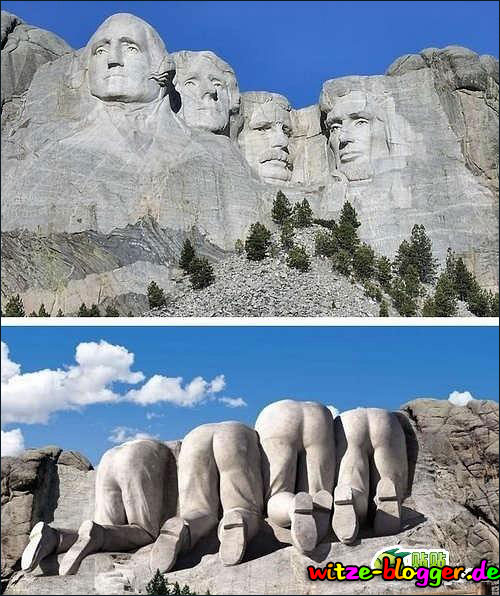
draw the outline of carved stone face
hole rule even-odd
[[[373,131],[373,116],[367,108],[367,101],[365,93],[354,91],[335,100],[334,108],[327,114],[326,124],[330,132],[329,142],[335,155],[339,169],[344,172],[349,180],[358,180],[370,177],[371,169],[371,155]]]
[[[129,15],[119,14],[108,19],[97,31],[89,42],[90,50],[88,74],[89,78],[89,86],[91,94],[104,101],[110,101],[148,103],[159,97],[161,90],[157,82],[150,77],[155,67],[152,63],[152,52],[149,46],[149,38],[145,23]]]
[[[187,124],[195,128],[199,128],[215,132],[223,131],[229,123],[230,109],[230,95],[225,73],[221,71],[213,61],[205,56],[195,58],[176,72],[176,89],[181,97],[181,115]]]
[[[289,181],[291,177],[292,161],[288,150],[291,127],[290,108],[278,100],[272,99],[263,103],[256,104],[249,118],[245,117],[244,126],[237,140],[248,162],[261,178],[271,183],[276,183]]]

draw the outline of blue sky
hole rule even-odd
[[[130,12],[147,20],[159,31],[169,51],[184,49],[215,51],[235,68],[242,91],[265,90],[285,94],[296,108],[317,102],[322,82],[328,79],[351,74],[365,75],[382,74],[397,57],[429,47],[442,47],[453,44],[466,46],[481,54],[486,53],[498,57],[499,6],[497,1],[451,2],[447,1],[361,2],[225,2],[157,2],[58,1],[54,2],[4,1],[1,8],[16,14],[30,23],[57,33],[75,48],[82,47],[103,20],[115,12]]]
[[[452,391],[470,391],[474,397],[498,401],[498,327],[122,327],[3,327],[2,338],[10,350],[9,360],[21,365],[21,374],[42,369],[62,369],[75,363],[75,349],[78,344],[103,340],[110,344],[122,346],[136,356],[130,371],[142,371],[145,381],[134,384],[119,382],[113,385],[116,393],[123,394],[135,387],[139,388],[153,376],[183,377],[184,385],[199,376],[208,381],[224,374],[226,387],[191,407],[182,407],[165,400],[146,406],[130,401],[118,401],[89,405],[78,410],[54,410],[46,424],[18,422],[26,419],[26,414],[3,426],[4,431],[20,428],[26,447],[54,444],[84,452],[95,464],[105,450],[114,445],[108,439],[118,427],[127,428],[127,436],[142,431],[165,440],[180,438],[195,426],[205,422],[235,419],[253,425],[258,413],[266,404],[285,397],[314,400],[333,405],[342,411],[359,406],[398,409],[400,405],[416,397],[432,397],[446,399]],[[36,400],[38,391],[43,396],[42,384],[24,385],[16,400]],[[218,400],[222,397],[242,398],[247,406],[231,408]],[[8,415],[4,392],[2,416]]]

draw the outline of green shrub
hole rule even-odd
[[[202,289],[207,287],[212,284],[215,278],[213,268],[212,266],[206,258],[199,258],[195,257],[191,262],[190,273],[190,279],[193,289]]]
[[[332,265],[334,270],[345,276],[349,276],[352,270],[352,257],[350,253],[345,249],[341,248],[336,252],[332,258]]]
[[[310,270],[310,260],[307,253],[305,247],[298,245],[294,245],[289,251],[287,259],[287,264],[289,267],[297,269],[303,272]]]
[[[5,308],[4,316],[9,317],[25,317],[25,312],[22,299],[18,293],[15,297],[11,297],[8,301]]]
[[[293,247],[294,243],[294,230],[293,225],[290,219],[289,219],[284,222],[282,227],[280,237],[280,241],[282,246],[284,250],[289,250]]]
[[[307,199],[303,199],[302,203],[295,203],[293,211],[293,222],[295,226],[299,228],[310,227],[313,222],[313,213]]]
[[[186,273],[190,273],[191,264],[196,255],[195,250],[192,244],[189,239],[185,239],[181,253],[179,264],[179,267]]]
[[[271,232],[262,224],[258,222],[251,225],[249,234],[245,242],[245,249],[248,260],[258,261],[264,259],[271,244]]]
[[[354,271],[357,277],[361,280],[367,280],[372,278],[375,273],[375,254],[372,248],[367,243],[362,243],[355,249],[352,262]]]
[[[160,307],[165,306],[166,300],[163,289],[158,286],[155,281],[151,281],[147,289],[147,294],[149,306],[151,309]]]
[[[272,214],[272,218],[275,223],[282,225],[292,214],[292,207],[289,200],[284,193],[279,189],[273,203]]]
[[[315,255],[321,256],[332,257],[336,253],[338,249],[338,245],[336,237],[333,232],[327,232],[321,230],[316,233],[315,238]]]

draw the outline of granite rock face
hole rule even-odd
[[[89,482],[92,466],[85,456],[73,451],[65,451],[53,445],[44,448],[27,450],[17,457],[1,457],[1,510],[2,532],[2,557],[1,564],[2,582],[9,578],[19,566],[21,554],[28,542],[28,536],[34,524],[43,519],[48,520],[63,527],[74,525],[75,520],[83,521],[93,509],[88,497],[94,494]]]
[[[21,96],[2,117],[2,225],[8,256],[3,265],[2,293],[7,298],[19,292],[31,310],[48,303],[54,315],[61,306],[66,313],[76,312],[84,297],[117,302],[125,310],[144,301],[146,285],[133,280],[153,274],[166,290],[184,238],[198,239],[214,260],[233,249],[236,240],[245,238],[252,222],[271,224],[271,205],[279,188],[294,202],[307,198],[318,218],[337,218],[345,200],[352,202],[362,223],[361,237],[390,258],[415,224],[424,224],[438,258],[443,262],[449,246],[463,259],[485,288],[498,287],[498,60],[456,46],[397,59],[384,76],[346,77],[325,82],[317,105],[293,110],[283,96],[262,91],[239,93],[237,78],[231,66],[211,52],[178,52],[170,56],[154,28],[132,15],[114,15],[99,28],[89,45],[77,51],[61,50],[60,57],[40,65]],[[145,39],[142,63],[146,71],[128,71],[127,61],[111,59],[106,47],[95,49],[106,30],[114,35],[126,29],[132,37]],[[342,140],[353,125],[352,112],[362,106],[365,140]],[[107,70],[124,68],[127,90],[107,91]],[[77,257],[71,245],[86,237]],[[116,236],[124,239],[120,246],[107,240]],[[158,241],[168,250],[150,250]],[[134,85],[144,90],[137,95]],[[145,272],[148,263],[156,267]]]
[[[474,400],[461,407],[442,400],[418,399],[405,404],[397,414],[405,432],[412,492],[402,504],[403,531],[394,536],[376,537],[364,529],[355,545],[346,546],[330,536],[308,557],[290,546],[290,532],[266,522],[259,537],[250,544],[244,562],[234,567],[222,567],[218,554],[219,544],[215,533],[203,540],[187,555],[179,558],[177,568],[168,574],[169,581],[188,585],[197,592],[275,594],[299,593],[330,594],[333,586],[328,582],[310,582],[306,575],[306,565],[324,566],[329,561],[341,561],[345,564],[370,564],[372,557],[378,550],[397,544],[401,549],[440,547],[449,550],[451,565],[475,566],[484,558],[498,565],[498,424],[499,408],[496,402]],[[57,576],[57,558],[51,557],[43,571],[39,568],[31,573],[18,572],[13,575],[6,590],[6,594],[103,594],[142,593],[151,576],[148,563],[151,546],[146,546],[134,553],[100,553],[86,558],[76,576]],[[63,475],[70,468],[63,462],[82,459],[71,452],[62,452],[58,460],[60,498],[52,518],[49,513],[45,520],[73,528],[89,510],[88,494],[94,482],[94,472],[79,470],[69,479]],[[398,594],[414,590],[412,583],[371,580],[370,594]],[[2,503],[8,480],[13,474],[12,458],[2,458]],[[336,593],[352,594],[359,586],[347,582],[335,586]],[[49,448],[37,451],[38,462],[42,453],[53,460],[58,450]],[[181,446],[178,441],[166,443],[176,460]],[[42,517],[33,517],[26,525],[26,531]],[[3,529],[2,543],[11,537]],[[13,555],[11,569],[16,562]],[[2,521],[5,514],[2,504]],[[78,486],[77,473],[81,475]]]

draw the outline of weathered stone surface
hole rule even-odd
[[[37,69],[43,64],[54,60],[66,53],[71,52],[70,46],[57,35],[25,23],[17,16],[2,10],[1,15],[1,68],[2,72],[1,91],[1,100],[2,110],[6,104],[26,92]]]
[[[348,77],[325,82],[318,105],[292,110],[283,97],[265,92],[245,93],[240,106],[237,82],[231,67],[210,52],[180,52],[170,57],[154,29],[132,15],[117,15],[102,25],[93,39],[99,39],[106,28],[126,28],[133,35],[147,39],[144,64],[155,71],[147,84],[149,92],[133,105],[131,92],[111,95],[95,85],[105,48],[93,55],[89,46],[39,66],[22,101],[13,106],[2,135],[2,230],[7,234],[8,258],[3,260],[2,294],[7,298],[18,292],[36,311],[41,303],[65,304],[64,312],[75,312],[84,296],[77,280],[83,280],[88,300],[98,296],[103,305],[115,300],[124,314],[138,307],[146,292],[133,278],[145,276],[145,262],[163,267],[152,271],[166,288],[179,252],[171,249],[187,235],[202,238],[204,245],[218,248],[214,260],[233,249],[236,240],[244,237],[255,220],[269,225],[272,201],[279,187],[294,201],[307,197],[317,217],[337,217],[345,200],[352,202],[363,225],[359,234],[379,252],[392,257],[415,223],[424,224],[433,242],[434,253],[443,263],[448,246],[455,250],[486,288],[498,288],[498,60],[456,46],[427,50],[398,59],[384,76]],[[354,102],[367,104],[372,129],[368,140],[370,158],[365,164],[335,155],[327,115],[342,103],[345,110]],[[157,229],[153,238],[148,231],[137,245],[134,241],[141,222],[149,218]],[[261,140],[273,131],[272,158],[261,163],[264,153]],[[88,243],[77,252],[69,245],[86,234]],[[122,236],[122,246],[109,246],[109,237]],[[158,240],[168,250],[149,250]],[[185,90],[197,82],[198,96]],[[263,105],[274,113],[261,119]],[[250,127],[257,103],[260,116]],[[277,98],[287,109],[275,110]],[[174,79],[175,59],[180,69]],[[207,80],[214,88],[206,92]],[[273,134],[277,124],[282,132]]]

